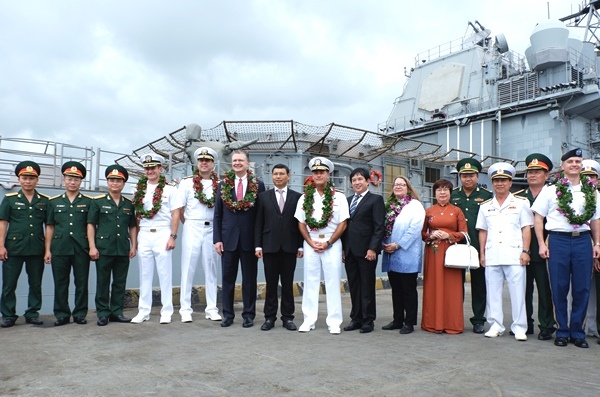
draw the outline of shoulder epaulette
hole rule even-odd
[[[18,195],[18,192],[14,192],[6,194],[5,193],[5,197],[10,197]]]
[[[91,196],[86,194],[82,194],[83,197],[90,199],[94,199],[95,198]]]
[[[39,193],[37,194],[47,199],[51,199],[49,198],[51,197],[45,194],[37,192]]]
[[[124,199],[128,201],[133,203],[133,199],[129,198],[130,197],[123,196]]]
[[[525,197],[519,196],[517,196],[513,194],[514,197],[522,200],[529,200]]]
[[[189,179],[189,178],[193,178],[194,177],[193,173],[192,175],[186,176],[182,178],[182,180]]]
[[[482,205],[493,200],[493,198],[491,198],[481,203],[480,205]]]
[[[522,193],[525,192],[525,189],[520,189],[522,190],[519,190],[513,193],[513,195],[517,196],[517,195]]]
[[[58,198],[62,196],[62,194],[60,194],[49,198],[49,200],[53,200]]]
[[[454,190],[458,190],[461,188],[458,186],[454,188],[452,189]]]
[[[484,187],[480,187],[480,189],[481,189],[488,192],[489,193],[493,193],[492,191]]]
[[[104,198],[108,195],[106,194],[103,194],[93,197],[94,200],[96,200]]]

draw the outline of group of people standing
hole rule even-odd
[[[346,331],[373,332],[376,315],[375,277],[379,254],[392,289],[393,321],[381,328],[410,335],[417,324],[418,301],[417,286],[418,273],[423,273],[423,304],[421,328],[428,332],[456,334],[465,331],[463,310],[465,270],[444,267],[445,252],[450,245],[468,239],[480,255],[481,268],[469,270],[473,313],[473,332],[494,338],[503,334],[502,291],[505,279],[511,296],[513,323],[509,329],[520,342],[533,332],[533,284],[538,288],[539,340],[549,340],[556,331],[555,345],[588,347],[583,329],[590,292],[593,260],[600,256],[600,215],[595,184],[600,167],[597,162],[585,163],[578,148],[563,155],[560,176],[554,185],[545,185],[553,166],[547,157],[536,152],[526,158],[528,188],[511,194],[515,168],[509,163],[495,163],[488,170],[494,193],[477,184],[482,165],[472,157],[456,163],[462,187],[453,188],[452,182],[441,178],[432,187],[437,202],[426,210],[408,177],[396,176],[389,198],[370,192],[370,171],[356,167],[349,176],[354,194],[348,197],[336,191],[330,177],[335,165],[325,157],[314,157],[308,164],[312,174],[302,193],[289,189],[291,174],[287,165],[276,164],[271,171],[274,188],[268,190],[249,168],[248,152],[233,151],[231,168],[220,180],[214,169],[218,154],[208,146],[196,149],[197,170],[174,187],[162,175],[164,159],[152,152],[139,158],[146,174],[138,182],[133,200],[121,195],[129,174],[118,164],[106,168],[108,193],[92,198],[79,192],[87,171],[81,163],[70,161],[62,166],[65,193],[49,199],[35,190],[41,167],[29,161],[18,164],[15,171],[22,190],[7,195],[0,205],[0,258],[3,262],[2,327],[11,327],[17,319],[15,289],[24,262],[30,285],[26,322],[38,326],[44,262],[51,264],[55,283],[54,326],[87,322],[89,259],[96,261],[97,280],[96,293],[97,324],[103,326],[115,321],[141,323],[150,319],[153,275],[156,266],[161,289],[160,324],[170,324],[174,310],[172,298],[172,253],[177,241],[179,226],[183,224],[181,271],[180,315],[182,323],[192,322],[192,285],[198,262],[202,262],[205,278],[206,305],[205,317],[229,328],[234,322],[234,292],[239,266],[242,273],[242,327],[253,327],[256,312],[258,258],[264,261],[266,288],[263,331],[274,328],[278,310],[284,329],[309,333],[317,323],[321,271],[325,279],[328,330],[339,335],[343,321],[340,287],[342,264],[347,273],[352,305]],[[139,256],[140,291],[137,315],[130,319],[123,315],[123,302],[129,259]],[[294,322],[294,273],[298,257],[305,261],[302,303],[303,322],[298,328]],[[222,274],[222,313],[217,308],[217,263],[220,255]],[[75,282],[75,307],[70,310],[67,293],[72,268]],[[281,282],[281,305],[277,297]]]

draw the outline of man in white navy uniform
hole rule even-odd
[[[218,176],[214,170],[215,163],[218,159],[216,151],[208,147],[200,147],[193,153],[197,161],[197,169],[192,176],[184,178],[179,185],[175,207],[180,209],[183,226],[181,262],[180,313],[182,322],[187,323],[192,322],[192,314],[191,297],[193,282],[198,262],[200,260],[204,271],[206,304],[205,313],[205,318],[216,322],[221,320],[217,306],[217,256],[213,244],[213,223],[215,200],[218,184]]]
[[[600,239],[598,203],[595,186],[585,175],[580,176],[582,165],[582,149],[574,148],[561,157],[561,173],[555,185],[545,186],[531,208],[534,213],[534,223],[540,249],[540,257],[548,259],[548,267],[556,320],[558,326],[554,344],[562,347],[567,346],[570,341],[579,348],[588,348],[583,325],[588,305],[593,259],[600,257]],[[543,236],[544,218],[547,220],[545,228],[549,231],[548,244],[538,236]],[[572,292],[572,309],[570,317],[568,311],[567,296],[570,288]]]
[[[511,164],[500,162],[489,166],[488,175],[491,179],[494,191],[494,198],[482,203],[477,218],[476,227],[479,231],[480,255],[481,265],[485,267],[486,289],[487,293],[486,302],[487,321],[491,326],[485,336],[491,338],[500,336],[504,333],[502,301],[503,284],[506,279],[510,295],[513,321],[511,328],[517,341],[526,341],[527,321],[525,302],[526,272],[525,266],[529,264],[530,256],[531,227],[533,226],[533,216],[527,199],[513,195],[510,190],[516,170]]]
[[[168,184],[164,175],[162,175],[164,158],[154,153],[150,153],[140,157],[146,176],[139,180],[134,198],[134,204],[138,221],[138,244],[140,284],[140,294],[138,308],[138,313],[130,322],[139,323],[149,320],[152,306],[152,288],[154,273],[154,266],[156,266],[160,286],[162,307],[160,313],[160,324],[169,324],[173,313],[172,290],[172,252],[175,247],[179,222],[179,212],[174,206],[176,188]]]
[[[302,302],[302,310],[304,317],[304,323],[299,327],[299,332],[308,332],[314,328],[317,320],[321,269],[323,270],[326,288],[327,316],[326,322],[331,334],[341,334],[341,326],[343,320],[340,287],[342,263],[342,243],[340,239],[347,226],[347,220],[349,216],[349,207],[346,197],[341,193],[336,191],[329,178],[335,167],[331,161],[322,157],[315,157],[309,162],[314,184],[305,186],[304,193],[298,202],[295,215],[299,222],[299,228],[304,240],[304,288]]]

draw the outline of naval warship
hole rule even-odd
[[[314,126],[291,120],[243,121],[225,121],[212,128],[202,128],[196,124],[188,124],[129,153],[120,153],[39,140],[0,138],[0,196],[19,189],[13,171],[17,162],[26,159],[36,160],[43,168],[38,190],[52,196],[62,192],[60,166],[65,160],[81,161],[90,170],[82,186],[85,194],[97,195],[105,190],[104,168],[115,161],[130,170],[131,178],[126,193],[132,194],[136,181],[144,173],[138,157],[152,150],[168,159],[165,169],[171,183],[177,184],[180,179],[192,173],[195,161],[190,155],[198,146],[211,146],[221,154],[217,169],[222,174],[228,167],[228,156],[238,147],[250,152],[251,168],[271,188],[271,167],[280,162],[292,169],[291,188],[300,191],[309,175],[308,160],[315,156],[326,156],[334,162],[335,170],[332,177],[337,189],[346,194],[352,193],[348,175],[358,166],[369,169],[373,178],[370,190],[388,196],[396,175],[407,175],[418,190],[426,208],[432,201],[431,184],[442,177],[458,182],[455,165],[461,158],[476,157],[486,168],[498,161],[511,162],[522,177],[525,168],[524,159],[531,152],[545,153],[557,165],[562,153],[574,147],[582,147],[585,157],[598,159],[600,155],[600,94],[598,74],[599,59],[597,52],[600,1],[587,1],[574,13],[557,20],[546,20],[532,27],[531,43],[523,55],[512,52],[503,33],[495,35],[479,21],[468,22],[469,34],[419,54],[405,72],[407,80],[401,95],[395,99],[389,116],[372,131],[332,123],[324,126]],[[52,289],[51,275],[48,270],[44,277],[44,312],[51,313]],[[127,288],[138,288],[138,276],[134,259],[128,278]],[[18,304],[26,302],[27,284],[23,276],[19,283]],[[179,280],[179,251],[174,253],[173,280]],[[91,271],[90,292],[93,296],[95,271]],[[584,31],[583,40],[574,37],[573,30]],[[484,186],[490,183],[483,173],[479,181]],[[296,280],[301,279],[302,265],[297,267]]]

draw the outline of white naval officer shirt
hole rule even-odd
[[[510,193],[501,206],[495,196],[491,199],[481,204],[478,215],[475,229],[487,231],[487,237],[485,245],[485,266],[511,265],[520,265],[520,258],[523,248],[522,227],[533,227],[533,214],[530,209],[529,201],[525,198],[517,197]]]
[[[144,229],[149,228],[157,229],[166,227],[170,229],[172,220],[171,211],[178,208],[174,206],[177,189],[169,184],[165,184],[162,194],[162,202],[160,210],[151,219],[143,218],[140,219],[140,228]],[[149,183],[148,182],[145,196],[143,202],[143,209],[147,211],[151,210],[154,192],[157,186]]]
[[[182,179],[178,188],[174,205],[174,208],[180,208],[184,207],[184,216],[185,220],[199,220],[212,222],[214,217],[214,207],[210,208],[205,204],[201,203],[196,196],[196,193],[193,184],[193,176]],[[202,179],[203,192],[208,199],[213,198],[212,179]]]
[[[532,211],[546,218],[546,230],[551,231],[569,232],[590,230],[589,225],[584,224],[577,228],[570,224],[566,217],[559,212],[558,208],[556,192],[556,186],[552,185],[548,185],[543,187],[540,193],[534,202],[531,208]],[[584,210],[585,199],[584,194],[581,190],[581,183],[575,186],[571,185],[569,187],[572,193],[573,199],[571,206],[577,215],[582,214]],[[596,211],[591,219],[594,220],[600,218],[600,200],[596,200]]]
[[[327,241],[336,229],[339,224],[350,217],[347,199],[342,193],[335,191],[333,198],[333,216],[325,228],[315,231],[311,231],[307,224],[306,227],[311,237],[315,241]],[[312,217],[317,220],[321,219],[323,212],[323,201],[326,195],[320,196],[317,190],[314,195],[314,201]],[[298,201],[296,211],[294,216],[299,222],[304,223],[306,222],[306,218],[303,207],[305,197],[304,193]]]

